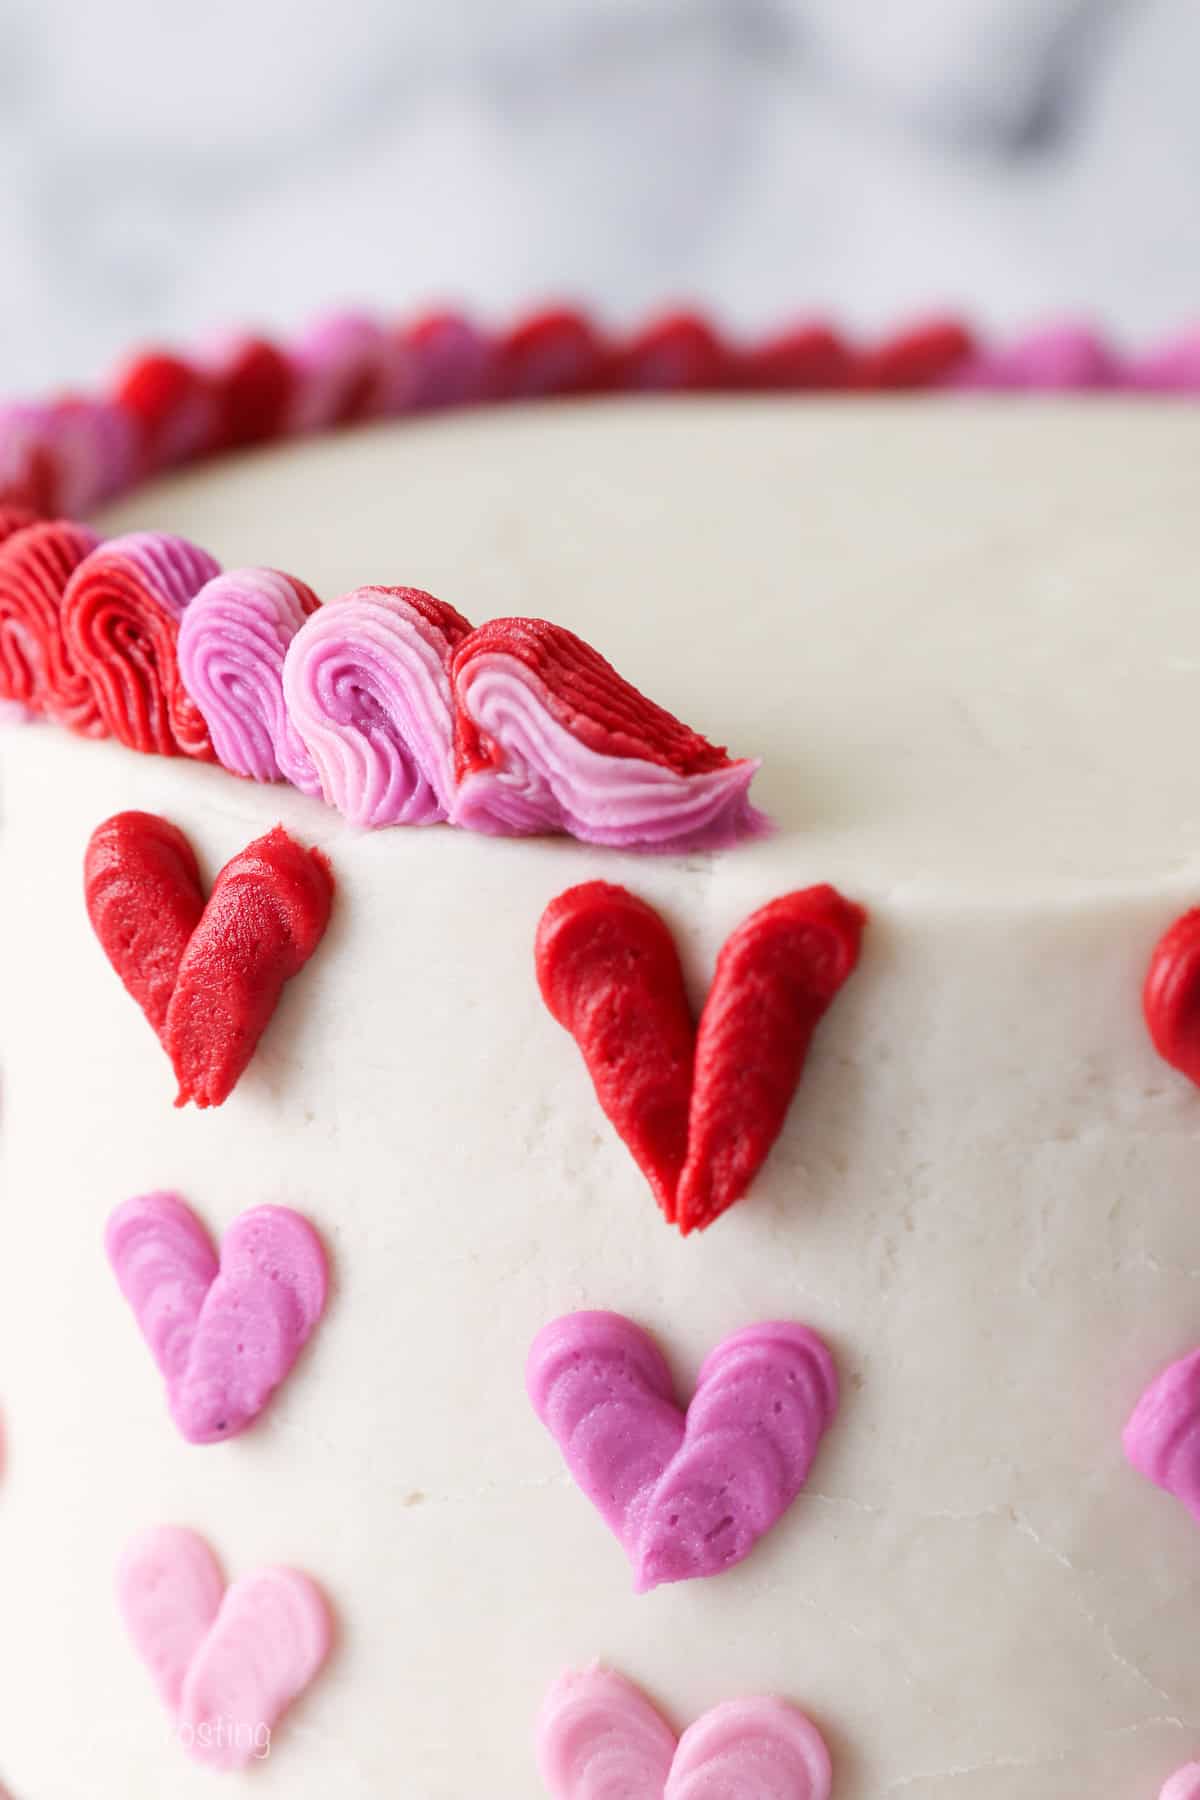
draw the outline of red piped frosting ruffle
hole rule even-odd
[[[602,846],[682,851],[719,848],[759,834],[767,823],[748,798],[758,761],[729,754],[640,692],[594,649],[549,620],[497,619],[474,629],[454,608],[409,586],[369,585],[322,606],[301,579],[259,566],[224,572],[205,550],[165,533],[136,533],[105,544],[70,518],[161,471],[239,447],[443,408],[584,395],[750,392],[867,395],[985,390],[1200,395],[1200,332],[1130,357],[1087,328],[1060,327],[1005,345],[982,346],[959,319],[932,318],[874,343],[856,343],[823,322],[803,321],[745,343],[696,310],[674,310],[618,334],[576,308],[531,311],[500,332],[448,311],[393,327],[360,312],[324,317],[287,345],[242,333],[193,356],[151,349],[130,360],[104,396],[0,408],[0,697],[91,736],[111,736],[135,750],[217,761],[242,777],[288,780],[361,826],[439,823],[508,836],[561,831]]]

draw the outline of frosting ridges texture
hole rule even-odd
[[[816,1334],[800,1324],[775,1323],[749,1327],[718,1344],[702,1365],[686,1415],[675,1403],[669,1369],[653,1340],[631,1321],[610,1312],[581,1312],[564,1316],[543,1329],[531,1347],[526,1383],[535,1411],[559,1445],[573,1477],[620,1541],[633,1567],[636,1591],[720,1572],[743,1560],[788,1508],[804,1484],[839,1400],[832,1356]]]
[[[75,728],[96,735],[111,735],[133,749],[212,760],[212,750],[205,721],[180,679],[176,650],[179,624],[189,600],[220,570],[215,558],[183,538],[162,532],[141,532],[110,540],[95,550],[74,572],[62,596],[61,631],[73,661],[90,684],[73,705],[56,695],[56,713]]]
[[[619,847],[716,848],[757,832],[765,824],[746,797],[758,762],[736,761],[632,687],[604,658],[570,631],[542,620],[496,619],[481,627],[456,649],[454,664],[456,791],[452,819],[478,830],[518,834],[561,830],[584,840]]]
[[[206,720],[217,760],[230,771],[260,781],[284,779],[305,793],[320,792],[319,777],[285,706],[282,680],[284,657],[290,642],[320,602],[310,588],[297,578],[266,568],[243,568],[217,576],[202,587],[184,613],[179,629],[178,652],[182,681]]]
[[[470,632],[469,622],[452,607],[417,588],[369,586],[352,591],[315,612],[293,638],[283,664],[283,689],[289,716],[314,765],[324,798],[352,823],[363,827],[434,823],[448,817],[452,801],[450,754],[453,715],[448,665],[455,645]]]
[[[189,1207],[175,1194],[155,1193],[127,1201],[110,1217],[105,1233],[105,1250],[122,1291],[166,1381],[171,1412],[183,1436],[192,1443],[213,1443],[234,1436],[251,1424],[289,1372],[325,1308],[328,1269],[320,1241],[305,1220],[288,1208],[266,1205],[244,1211],[225,1233],[218,1258],[206,1231]]]
[[[754,1697],[722,1703],[687,1728],[680,1740],[644,1695],[623,1677],[599,1667],[562,1675],[547,1693],[537,1723],[536,1746],[539,1769],[551,1800],[763,1800],[826,1800],[832,1788],[829,1752],[818,1730],[799,1710],[776,1698]]]
[[[270,1753],[273,1728],[284,1711],[311,1682],[327,1656],[332,1636],[331,1618],[321,1593],[308,1577],[292,1569],[267,1566],[227,1587],[209,1545],[194,1532],[172,1525],[145,1530],[127,1546],[117,1569],[117,1598],[127,1631],[175,1721],[180,1743],[193,1756],[218,1768],[239,1768]]]

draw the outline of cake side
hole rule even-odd
[[[326,1673],[290,1714],[268,1759],[225,1791],[458,1797],[481,1786],[512,1800],[534,1791],[531,1726],[553,1678],[602,1656],[684,1723],[738,1693],[777,1692],[810,1712],[831,1744],[840,1798],[1067,1800],[1086,1790],[1149,1794],[1194,1751],[1192,1522],[1124,1464],[1120,1431],[1149,1374],[1195,1341],[1194,1091],[1156,1058],[1139,1015],[1139,984],[1156,937],[1196,893],[1184,772],[1172,763],[1189,652],[1179,518],[1181,420],[1146,414],[1133,501],[1114,511],[1125,421],[1097,412],[1092,428],[963,412],[961,452],[922,418],[855,409],[823,419],[769,406],[480,422],[265,460],[144,497],[138,520],[187,532],[223,557],[277,562],[331,594],[362,580],[418,580],[473,614],[541,610],[580,630],[685,718],[765,759],[762,797],[780,824],[774,838],[719,857],[637,857],[554,841],[488,842],[441,827],[361,833],[305,797],[37,727],[3,734],[6,1252],[0,1270],[6,1460],[0,1582],[21,1635],[0,1634],[0,1683],[19,1698],[0,1764],[17,1795],[199,1793],[208,1778],[182,1760],[116,1620],[112,1568],[130,1535],[167,1519],[204,1530],[236,1571],[280,1560],[312,1572],[332,1602],[338,1636]],[[681,1244],[598,1108],[577,1052],[537,996],[532,938],[548,900],[591,877],[622,882],[663,912],[698,1004],[728,933],[781,891],[830,880],[871,910],[861,967],[821,1028],[795,1106],[751,1194],[706,1233]],[[528,1347],[551,1318],[589,1306],[618,1310],[654,1332],[684,1393],[715,1343],[760,1319],[801,1318],[832,1346],[843,1408],[805,1493],[737,1570],[634,1597],[622,1552],[572,1487],[521,1386]],[[277,821],[330,856],[339,891],[326,940],[220,1113],[174,1112],[169,1068],[87,929],[80,889],[83,846],[99,821],[128,806],[165,814],[194,842],[207,875]],[[327,1243],[334,1285],[322,1334],[252,1433],[212,1452],[167,1431],[160,1384],[101,1257],[103,1224],[118,1202],[159,1187],[177,1187],[216,1232],[262,1201],[299,1207]],[[1136,568],[1156,570],[1157,627],[1131,640],[1123,611]],[[965,580],[973,543],[987,657],[971,635]],[[1063,680],[1067,626],[1090,683]]]

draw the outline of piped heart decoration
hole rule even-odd
[[[1200,907],[1182,914],[1163,935],[1153,951],[1143,988],[1143,1010],[1150,1036],[1160,1057],[1200,1086]]]
[[[1165,1368],[1144,1391],[1123,1433],[1123,1445],[1130,1464],[1155,1485],[1174,1495],[1200,1523],[1200,1350],[1196,1350]]]
[[[327,1261],[320,1241],[308,1222],[288,1208],[266,1205],[243,1212],[225,1234],[218,1259],[210,1237],[191,1209],[174,1194],[156,1193],[128,1200],[111,1215],[104,1236],[110,1264],[166,1383],[171,1414],[185,1439],[196,1444],[216,1443],[239,1433],[254,1421],[289,1372],[322,1315],[327,1297]]]
[[[1177,1771],[1168,1781],[1161,1791],[1159,1800],[1200,1800],[1200,1763],[1192,1763]]]
[[[753,1697],[720,1704],[690,1726],[679,1738],[639,1689],[615,1673],[598,1667],[561,1676],[546,1695],[536,1729],[536,1753],[541,1776],[551,1800],[718,1800],[718,1796],[747,1800],[827,1800],[832,1787],[829,1751],[817,1727],[796,1708],[776,1698]]]
[[[335,887],[329,864],[321,852],[301,846],[279,826],[250,844],[221,869],[206,902],[195,856],[185,836],[165,819],[141,812],[126,812],[109,819],[92,834],[85,857],[85,895],[89,919],[112,966],[159,1036],[179,1082],[177,1106],[191,1100],[200,1108],[222,1104],[246,1069],[278,1003],[284,985],[306,964],[324,935]]]
[[[217,1768],[236,1769],[268,1755],[276,1722],[316,1676],[329,1651],[333,1631],[326,1603],[310,1577],[291,1569],[270,1565],[227,1586],[208,1543],[190,1530],[168,1526],[144,1531],[127,1548],[118,1567],[117,1601],[131,1639],[174,1718],[181,1743],[195,1758]]]
[[[651,907],[624,888],[597,881],[571,888],[549,903],[538,926],[535,955],[538,984],[549,1011],[579,1044],[602,1108],[646,1175],[665,1216],[685,1234],[708,1226],[747,1192],[781,1130],[801,1076],[815,1027],[857,963],[866,913],[825,884],[782,896],[753,913],[724,943],[697,1029],[693,1024],[677,950],[668,927]]]
[[[532,1346],[527,1365],[527,1391],[537,1415],[559,1445],[573,1479],[600,1512],[629,1557],[638,1593],[666,1583],[721,1573],[744,1559],[800,1493],[839,1401],[834,1361],[820,1337],[799,1323],[768,1323],[741,1330],[717,1346],[703,1364],[686,1414],[676,1404],[670,1372],[654,1341],[632,1321],[611,1312],[577,1312],[545,1326]]]

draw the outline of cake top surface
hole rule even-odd
[[[978,899],[1099,884],[1116,889],[1179,873],[1181,887],[1200,874],[1200,801],[1195,770],[1200,672],[1200,419],[1192,409],[1139,402],[628,400],[531,406],[365,430],[216,464],[146,488],[100,518],[103,531],[156,528],[184,533],[227,564],[270,564],[302,576],[325,598],[368,581],[426,587],[478,622],[503,613],[547,616],[586,637],[636,685],[733,753],[764,759],[753,794],[780,828],[770,840],[724,854],[777,863],[785,882],[810,874],[877,895],[944,890]]]

